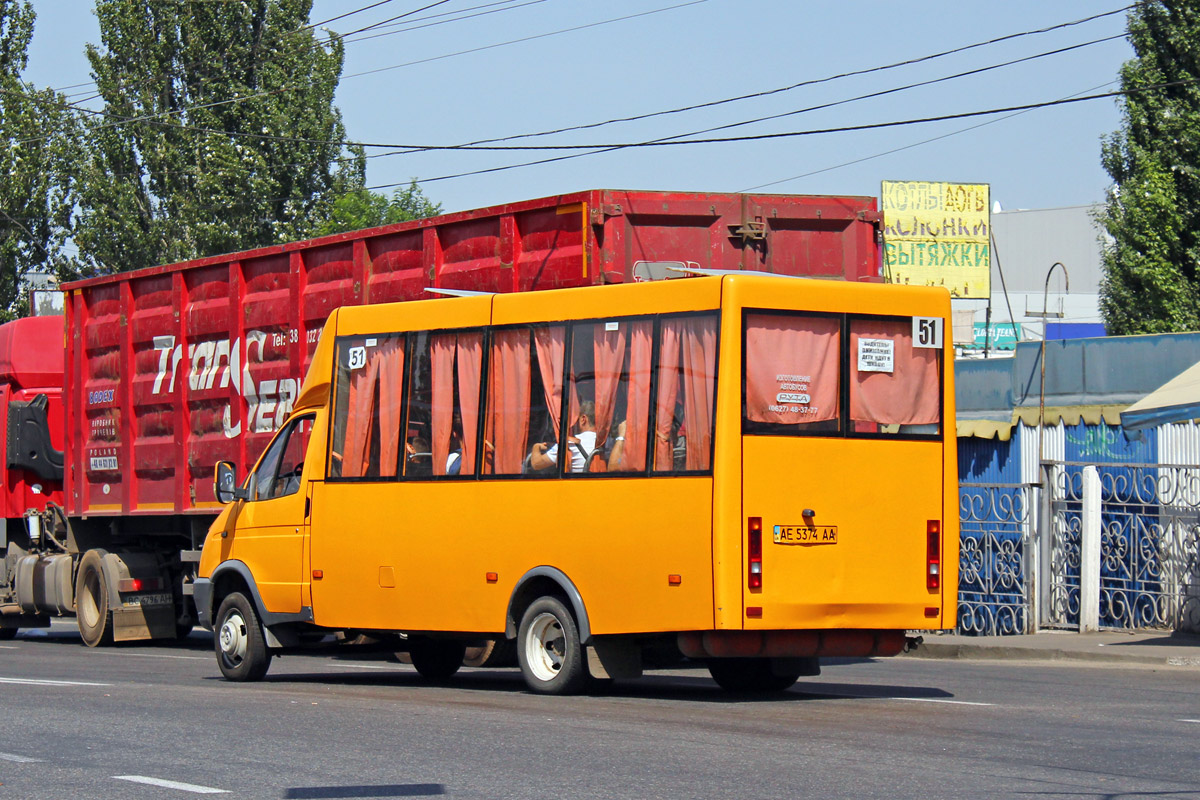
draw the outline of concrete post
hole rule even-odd
[[[1039,516],[1037,530],[1036,569],[1031,571],[1031,591],[1036,592],[1036,601],[1034,605],[1034,617],[1036,624],[1030,632],[1036,633],[1041,626],[1049,622],[1048,616],[1052,608],[1051,593],[1054,575],[1053,567],[1054,519],[1054,488],[1057,484],[1057,471],[1062,467],[1051,464],[1040,464],[1038,469],[1041,482],[1037,490],[1039,496]]]
[[[1101,485],[1097,467],[1089,465],[1082,469],[1082,508],[1080,554],[1080,607],[1079,632],[1095,632],[1099,627],[1100,574],[1102,526],[1101,513]]]

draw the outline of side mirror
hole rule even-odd
[[[220,461],[216,466],[214,484],[214,496],[220,504],[227,504],[236,500],[246,500],[249,492],[237,485],[237,479],[234,465],[227,461]]]

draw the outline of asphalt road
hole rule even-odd
[[[411,668],[377,658],[355,661],[330,654],[277,658],[262,684],[231,684],[220,679],[208,635],[194,634],[184,646],[123,646],[89,651],[69,627],[56,625],[48,636],[26,636],[0,645],[0,798],[182,798],[219,790],[239,798],[783,798],[830,797],[1200,798],[1200,682],[1195,671],[1039,663],[900,659],[840,662],[771,700],[751,700],[725,695],[701,669],[658,673],[600,696],[560,698],[527,694],[517,670],[464,670],[451,687],[428,686]]]

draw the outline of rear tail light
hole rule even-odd
[[[761,589],[762,585],[762,520],[758,517],[748,518],[748,587],[752,589]]]
[[[927,525],[927,589],[936,590],[940,588],[940,520],[928,520]]]
[[[130,592],[159,591],[163,589],[164,583],[163,578],[145,578],[141,579],[133,578],[119,579],[117,587],[119,592]]]

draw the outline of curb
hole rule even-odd
[[[901,654],[902,658],[977,660],[1012,660],[1066,662],[1084,662],[1093,664],[1163,666],[1200,669],[1200,656],[1161,655],[1157,656],[1138,653],[1099,652],[1088,650],[1067,650],[1063,649],[931,642],[927,640],[914,650]]]

